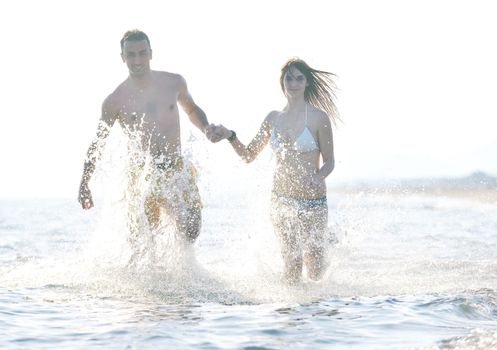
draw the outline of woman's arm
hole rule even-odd
[[[267,144],[269,140],[271,132],[272,119],[275,112],[271,112],[264,120],[258,132],[251,142],[246,146],[238,139],[236,133],[232,131],[221,125],[218,127],[224,138],[228,139],[228,140],[237,154],[247,163],[253,161]]]
[[[334,152],[333,140],[333,136],[330,119],[324,112],[320,117],[320,125],[318,131],[318,142],[320,151],[323,161],[321,168],[317,171],[313,178],[313,182],[319,182],[324,180],[333,170],[335,165]]]

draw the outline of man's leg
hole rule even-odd
[[[173,219],[180,239],[190,244],[194,242],[200,234],[202,217],[201,214],[202,204],[198,188],[196,184],[196,170],[192,164],[185,164],[182,162],[182,167],[166,185],[168,194],[162,205],[166,210],[167,214]]]
[[[163,205],[162,201],[160,201],[158,197],[152,196],[148,196],[150,197],[147,197],[144,204],[145,208],[145,213],[148,220],[149,224],[152,229],[157,229],[159,225],[160,221],[161,206]]]
[[[173,211],[174,219],[178,233],[181,239],[188,243],[192,243],[196,240],[200,233],[202,217],[201,216],[201,208],[198,206],[194,206],[190,208],[179,208]]]

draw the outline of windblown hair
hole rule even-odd
[[[150,41],[148,37],[144,32],[137,29],[133,29],[126,32],[123,36],[120,42],[121,48],[122,51],[123,50],[124,44],[126,41],[137,41],[146,40],[150,48]]]
[[[281,70],[280,83],[281,87],[284,93],[284,78],[286,73],[291,74],[292,69],[298,69],[306,78],[308,85],[305,90],[304,96],[305,100],[315,107],[325,111],[335,125],[341,120],[335,103],[337,87],[333,79],[336,75],[332,73],[311,68],[306,62],[299,58],[290,58],[283,66]]]

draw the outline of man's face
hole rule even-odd
[[[145,40],[138,41],[128,41],[124,42],[123,49],[121,55],[123,62],[125,62],[129,70],[129,74],[132,76],[141,76],[150,71],[150,61],[152,57],[152,51],[149,46],[148,42]]]

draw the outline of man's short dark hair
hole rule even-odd
[[[121,47],[121,51],[123,50],[124,44],[127,41],[137,41],[146,40],[150,48],[150,41],[148,37],[144,32],[137,29],[133,29],[126,32],[120,42]]]

